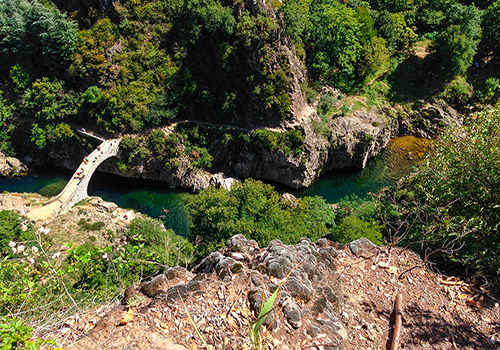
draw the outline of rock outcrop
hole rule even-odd
[[[162,313],[173,312],[183,305],[193,305],[200,299],[210,300],[212,297],[210,291],[219,290],[221,301],[233,305],[226,314],[226,320],[221,320],[220,331],[224,332],[224,322],[230,319],[237,323],[245,304],[250,306],[255,315],[259,314],[262,305],[277,288],[281,288],[273,312],[267,316],[263,324],[272,330],[273,339],[282,339],[279,349],[296,349],[299,342],[311,342],[315,339],[321,339],[325,349],[344,349],[348,338],[347,330],[354,314],[353,309],[342,290],[341,282],[336,273],[335,259],[338,251],[325,239],[321,239],[314,243],[305,237],[295,246],[285,245],[279,240],[271,241],[267,248],[259,248],[255,241],[245,239],[241,234],[230,238],[225,248],[210,254],[193,270],[193,274],[180,267],[170,268],[150,281],[127,289],[122,304],[141,295],[150,299],[149,305],[142,311],[162,309]],[[246,341],[235,337],[229,337],[226,344],[228,349],[241,349]],[[213,314],[206,318],[214,320],[219,315]]]
[[[0,176],[11,176],[20,174],[28,171],[28,167],[23,162],[16,158],[7,156],[0,152]]]

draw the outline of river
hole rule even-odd
[[[311,187],[301,190],[294,190],[280,186],[276,187],[280,191],[287,191],[299,197],[321,195],[329,203],[336,203],[345,197],[354,195],[363,198],[367,197],[370,192],[376,193],[383,187],[393,184],[403,176],[408,175],[416,161],[423,158],[429,149],[431,141],[410,137],[401,137],[392,140],[384,150],[375,158],[369,161],[365,169],[345,169],[326,174],[316,181]],[[191,194],[187,191],[170,187],[160,182],[146,180],[130,179],[107,173],[96,172],[89,185],[89,196],[101,196],[104,200],[114,202],[120,207],[133,209],[157,218],[162,218],[166,225],[171,228],[178,234],[185,237],[189,234],[189,221],[187,209],[184,204],[185,198]],[[0,178],[0,192],[36,192],[46,196],[54,196],[60,192],[72,175],[72,172],[48,168],[44,168],[19,178]],[[166,214],[163,209],[168,210]]]

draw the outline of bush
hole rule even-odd
[[[30,84],[30,78],[29,74],[25,71],[21,65],[17,64],[11,67],[11,68],[9,76],[14,84],[15,86],[15,91],[19,93],[24,92],[26,89]]]
[[[500,132],[500,108],[496,108],[472,115],[465,126],[453,125],[447,128],[440,141],[426,162],[422,163],[417,174],[406,180],[394,193],[383,196],[385,208],[395,208],[400,215],[391,219],[394,228],[403,223],[409,234],[405,243],[418,242],[426,242],[413,246],[423,251],[438,249],[440,253],[440,259],[459,263],[487,276],[498,276],[500,272],[500,234],[499,230],[500,214]]]
[[[14,242],[34,240],[35,236],[32,228],[28,227],[24,232],[20,220],[21,217],[13,210],[2,210],[0,213],[0,253],[4,254],[8,254],[10,249],[8,244],[12,241]]]
[[[382,235],[381,230],[382,226],[378,224],[373,221],[366,221],[354,215],[349,215],[341,220],[338,226],[336,226],[332,232],[333,238],[336,242],[338,242],[346,244],[362,237],[366,237],[371,241],[376,244],[382,243]]]
[[[46,77],[45,78],[36,80],[33,84],[31,88],[27,89],[23,96],[23,106],[27,112],[33,115],[38,119],[45,121],[72,116],[76,115],[78,107],[78,99],[75,93],[71,91],[66,91],[64,87],[64,82],[57,80],[52,81]]]
[[[457,76],[449,83],[445,86],[445,90],[439,95],[450,104],[459,103],[464,103],[468,101],[468,99],[472,97],[473,91],[473,87],[467,82],[465,77],[461,76]]]
[[[274,239],[280,239],[286,244],[296,243],[303,237],[308,237],[314,240],[319,238],[326,234],[334,224],[335,214],[333,210],[322,198],[317,197],[300,199],[295,206],[283,200],[281,196],[269,185],[251,179],[241,183],[234,184],[231,191],[222,188],[218,189],[211,187],[188,199],[187,204],[192,221],[191,232],[191,240],[195,240],[198,235],[202,240],[201,256],[222,247],[231,236],[238,234],[242,234],[248,238],[255,239],[260,246],[264,246]]]

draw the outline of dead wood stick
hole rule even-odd
[[[390,350],[398,350],[400,341],[401,334],[402,318],[402,294],[398,293],[396,297],[394,312],[395,312],[395,321],[393,335],[392,342]]]

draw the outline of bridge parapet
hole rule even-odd
[[[120,151],[119,147],[120,143],[120,139],[106,140],[90,154],[85,158],[64,189],[58,196],[57,200],[61,201],[61,206],[59,212],[65,211],[71,208],[75,204],[88,197],[88,185],[93,174],[100,164],[107,159],[115,156],[119,156]]]

